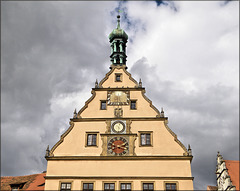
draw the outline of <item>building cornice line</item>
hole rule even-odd
[[[92,88],[92,90],[97,91],[110,91],[108,90],[113,91],[118,91],[116,90],[120,91],[118,90],[125,91],[141,91],[146,89],[143,87],[132,88],[130,87],[110,87],[108,88]]]
[[[128,118],[124,117],[120,119],[123,120],[128,120],[130,119],[132,121],[164,121],[168,120],[168,117],[130,117]],[[89,122],[101,121],[112,120],[116,120],[116,118],[71,118],[70,120],[74,122],[88,121]]]
[[[119,179],[149,179],[154,180],[152,179],[159,180],[192,180],[195,178],[193,177],[169,177],[151,176],[45,176],[45,179],[109,179],[107,180],[112,179],[116,180]]]
[[[193,157],[191,156],[51,156],[46,159],[48,160],[189,160],[191,161]]]

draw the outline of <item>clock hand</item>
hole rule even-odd
[[[121,146],[124,146],[126,143],[127,142],[123,143],[122,142]]]

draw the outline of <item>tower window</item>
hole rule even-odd
[[[166,190],[176,191],[177,189],[176,183],[168,183],[164,184],[166,185]]]
[[[105,183],[104,186],[104,191],[114,191],[115,189],[115,184],[113,183]]]
[[[115,82],[122,82],[122,74],[116,73],[115,76]]]
[[[153,185],[153,183],[143,183],[143,191],[153,191],[154,190]]]
[[[135,100],[131,100],[130,103],[130,109],[132,110],[136,110],[137,109],[136,106],[136,101]]]
[[[61,183],[61,187],[60,191],[71,191],[71,183]]]
[[[140,132],[140,146],[152,146],[152,132]]]
[[[131,183],[121,183],[121,191],[131,191]]]
[[[104,101],[101,101],[100,109],[102,110],[106,110],[106,106],[107,106],[105,99]]]
[[[93,183],[83,183],[83,191],[93,191]]]

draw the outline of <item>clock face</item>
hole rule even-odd
[[[111,91],[113,92],[108,92],[108,104],[111,105],[128,105],[129,103],[129,92],[127,91],[128,92],[120,91]]]
[[[127,154],[128,152],[129,145],[127,139],[126,139],[123,137],[115,137],[111,139],[110,139],[107,146],[108,150],[108,151],[110,154],[119,156]]]
[[[112,125],[112,131],[115,133],[123,133],[125,130],[125,124],[121,121],[115,121]]]

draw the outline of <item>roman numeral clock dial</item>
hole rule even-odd
[[[129,149],[129,145],[127,139],[123,137],[113,137],[115,138],[111,138],[108,143],[107,147],[108,149],[108,153],[112,155],[115,155],[120,156],[125,155],[127,154]]]

